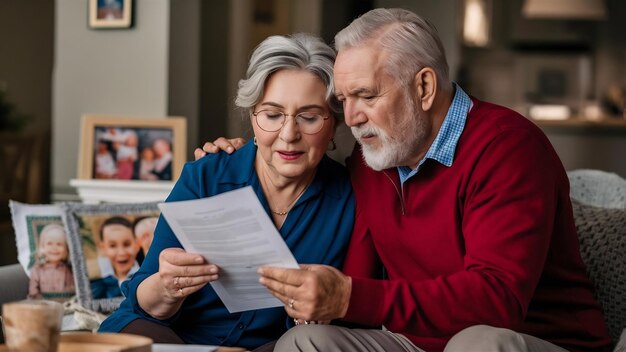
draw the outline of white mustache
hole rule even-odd
[[[353,135],[356,139],[360,139],[364,136],[372,136],[370,135],[378,136],[382,134],[380,130],[377,128],[373,126],[369,126],[365,125],[366,126],[361,126],[351,127],[351,131]]]

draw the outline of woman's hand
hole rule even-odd
[[[227,139],[223,137],[220,137],[213,142],[206,142],[202,148],[195,148],[194,153],[195,161],[203,157],[208,154],[213,154],[217,153],[221,150],[226,152],[230,154],[236,150],[241,148],[245,143],[245,139],[241,138],[237,138]]]
[[[199,290],[208,283],[219,278],[217,265],[209,264],[201,255],[188,253],[179,248],[168,248],[161,252],[159,258],[159,271],[158,273],[163,291],[163,297],[173,302],[180,300]]]
[[[148,277],[138,286],[136,296],[140,307],[154,318],[162,320],[172,317],[181,307],[186,297],[198,291],[208,283],[219,278],[219,269],[216,265],[208,263],[201,255],[188,253],[179,248],[166,248],[159,254],[159,271]]]

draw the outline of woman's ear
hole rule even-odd
[[[437,77],[435,71],[429,67],[425,67],[416,73],[414,79],[414,89],[416,101],[420,104],[423,111],[428,111],[432,107],[435,97],[437,90]]]

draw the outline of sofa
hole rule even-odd
[[[581,255],[587,266],[587,271],[595,286],[597,298],[603,308],[605,319],[614,343],[614,352],[626,352],[626,180],[615,174],[594,170],[577,170],[568,172],[571,187],[570,192],[575,220],[580,242]],[[0,303],[23,299],[27,295],[28,285],[28,278],[19,264],[0,267]]]

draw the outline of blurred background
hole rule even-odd
[[[473,96],[513,108],[535,121],[548,135],[567,169],[591,168],[614,172],[626,177],[626,120],[623,115],[626,95],[626,1],[620,0],[225,0],[132,0],[132,27],[120,29],[99,29],[88,26],[88,0],[0,0],[0,180],[1,217],[9,218],[5,200],[10,198],[32,203],[79,199],[68,181],[76,176],[81,116],[86,113],[110,114],[126,116],[186,116],[188,120],[188,158],[192,159],[192,150],[203,142],[222,136],[250,136],[249,118],[232,107],[237,81],[243,76],[251,50],[268,35],[301,32],[316,33],[331,44],[335,33],[357,16],[375,7],[404,7],[426,17],[437,27],[445,47],[452,77]],[[341,161],[350,151],[354,142],[346,128],[339,130],[339,149],[333,156]]]

